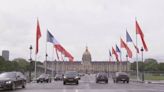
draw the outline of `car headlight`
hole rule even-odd
[[[77,76],[74,78],[78,79],[80,77]]]
[[[64,76],[64,79],[68,77]]]
[[[11,84],[13,82],[11,81],[6,81],[6,84]]]

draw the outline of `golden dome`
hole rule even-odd
[[[82,57],[82,61],[91,61],[91,55],[88,49],[88,47],[87,46],[85,52],[84,52]]]

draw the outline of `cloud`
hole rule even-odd
[[[125,39],[125,33],[126,29],[128,30],[135,42],[135,17],[136,17],[145,35],[145,39],[147,43],[149,48],[149,52],[146,52],[144,56],[145,58],[152,57],[156,58],[163,57],[164,53],[162,51],[164,44],[163,40],[162,42],[164,31],[163,25],[164,20],[163,16],[164,16],[163,10],[164,6],[162,0],[150,0],[152,1],[144,0],[134,0],[136,1],[127,0],[121,1],[123,0],[11,0],[1,0],[0,3],[0,39],[0,50],[6,49],[10,50],[11,54],[11,59],[22,57],[28,59],[29,57],[29,47],[31,43],[33,46],[33,53],[35,50],[35,43],[36,21],[38,17],[39,19],[42,33],[42,37],[40,40],[40,51],[38,56],[40,61],[45,59],[45,48],[46,30],[49,29],[52,33],[58,40],[68,51],[72,53],[76,60],[81,60],[83,52],[85,51],[85,47],[87,44],[92,55],[93,60],[108,60],[108,50],[116,44],[120,45],[119,40],[120,36]],[[51,54],[52,52],[51,46],[52,45],[48,44],[49,49],[48,51],[50,55],[49,59],[53,58]],[[142,45],[139,39],[139,47],[143,46]],[[131,46],[130,46],[134,52],[136,50]]]

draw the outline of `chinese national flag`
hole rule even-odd
[[[35,54],[37,54],[39,49],[39,40],[41,36],[40,28],[38,19],[37,21],[37,25],[36,32],[36,50]]]
[[[112,54],[114,54],[117,61],[119,62],[118,55],[112,46]]]
[[[129,58],[132,58],[132,52],[125,42],[121,39],[123,38],[120,38],[121,44],[121,48],[125,48],[127,51],[127,55],[128,53]]]
[[[144,35],[137,21],[136,22],[136,34],[139,34],[141,38],[142,43],[145,50],[146,51],[148,51],[148,49],[144,39]]]

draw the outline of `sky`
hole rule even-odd
[[[164,40],[164,11],[163,13],[164,5],[164,0],[0,0],[0,51],[5,50],[10,50],[10,60],[21,57],[22,58],[29,59],[30,50],[29,49],[31,44],[33,48],[32,58],[35,59],[35,47],[36,29],[37,17],[39,20],[42,35],[39,41],[39,52],[37,56],[37,60],[43,61],[45,60],[46,46],[46,33],[47,29],[49,30],[63,47],[73,55],[75,61],[82,61],[82,54],[84,53],[86,46],[87,46],[92,56],[92,61],[100,61],[109,60],[109,50],[117,44],[120,48],[120,37],[125,40],[125,34],[127,29],[135,43],[136,38],[135,31],[135,20],[136,18],[144,34],[144,38],[148,47],[149,51],[144,53],[144,59],[148,58],[152,58],[156,59],[160,62],[164,62],[164,50],[163,52],[164,43],[163,38]],[[53,46],[51,43],[47,43],[48,60],[55,60],[56,56],[53,50]],[[133,52],[133,57],[130,61],[134,61],[136,57],[135,50],[132,44],[128,42],[128,46],[129,46]],[[126,52],[125,49],[121,49],[123,61],[125,57]],[[138,35],[138,47],[141,48],[142,44]],[[141,58],[141,55],[138,56]],[[113,58],[114,61],[114,55]]]

